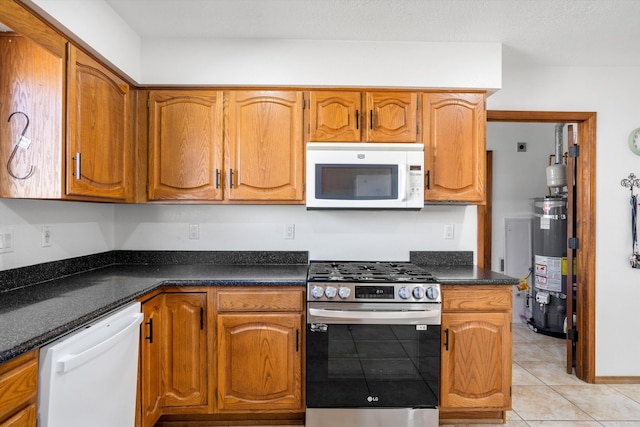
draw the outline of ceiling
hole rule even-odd
[[[531,64],[577,66],[640,66],[640,1],[636,0],[105,0],[143,39],[160,37],[333,40],[447,42],[498,42],[503,44],[503,63],[508,64]]]

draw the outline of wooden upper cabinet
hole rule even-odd
[[[485,136],[486,126],[485,93],[423,93],[422,98],[422,107],[423,139],[425,154],[426,187],[425,201],[448,201],[481,203],[485,201],[486,169],[485,155],[486,149]]]
[[[0,33],[0,97],[0,157],[2,161],[0,169],[0,197],[13,198],[61,198],[63,189],[62,180],[64,175],[62,166],[63,104],[64,58],[53,54],[36,43],[25,37]],[[23,133],[25,138],[17,143]]]
[[[129,85],[114,73],[74,46],[70,44],[67,75],[68,108],[67,183],[67,194],[74,196],[84,196],[117,200],[123,201],[132,196],[131,186],[132,178],[132,92]]]
[[[223,96],[221,91],[212,91],[157,90],[149,92],[149,181],[148,196],[149,200],[189,200],[193,201],[222,200],[223,195],[221,177],[222,166],[223,104]]]
[[[228,200],[241,201],[292,201],[301,202],[303,198],[303,140],[302,135],[303,113],[303,96],[301,91],[230,91],[228,105],[225,116],[226,129],[225,152],[225,188]]]
[[[365,132],[365,141],[370,142],[402,142],[409,143],[417,141],[417,127],[416,123],[417,107],[417,93],[385,92],[368,92],[365,94],[367,110],[369,115]]]
[[[402,142],[409,143],[417,141],[417,94],[412,92],[383,92],[317,91],[310,92],[309,133],[308,140],[316,142]]]
[[[359,142],[361,139],[361,128],[360,124],[362,111],[361,102],[361,92],[325,91],[311,91],[309,95],[310,101],[309,128],[310,133],[309,140],[316,142]]]

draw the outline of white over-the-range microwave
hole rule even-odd
[[[308,142],[306,148],[306,209],[409,209],[418,210],[424,207],[424,144],[404,143],[364,143]]]

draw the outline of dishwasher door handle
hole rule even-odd
[[[77,354],[73,354],[60,358],[56,364],[56,371],[60,373],[65,373],[81,365],[103,353],[124,339],[131,330],[138,327],[142,322],[144,315],[141,313],[136,313],[133,317],[132,321],[119,331],[104,341],[92,347]]]
[[[309,315],[314,316],[328,318],[338,319],[383,320],[416,320],[433,318],[440,316],[440,310],[398,311],[380,311],[340,310],[308,308]]]

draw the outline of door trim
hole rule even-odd
[[[587,383],[595,383],[595,283],[596,225],[595,210],[596,196],[595,192],[596,140],[596,112],[515,111],[499,110],[487,110],[487,122],[529,122],[552,123],[565,122],[578,123],[578,138],[577,142],[580,147],[580,155],[576,159],[576,211],[582,213],[576,216],[576,225],[580,248],[576,251],[577,267],[576,316],[576,328],[579,332],[578,340],[576,344],[576,376]],[[478,240],[478,253],[485,253],[486,240]]]

